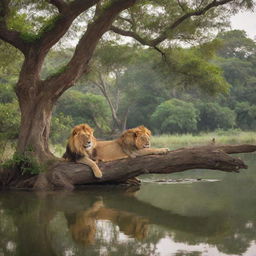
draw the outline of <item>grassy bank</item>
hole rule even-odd
[[[188,147],[192,146],[203,145],[211,143],[211,142],[214,137],[217,144],[242,144],[246,143],[251,144],[256,144],[256,132],[247,132],[236,130],[232,130],[230,131],[217,131],[209,133],[204,133],[197,135],[187,134],[179,135],[181,134],[171,135],[165,135],[153,136],[151,142],[152,140],[152,146],[157,147],[167,147],[170,149],[175,149],[181,147]]]

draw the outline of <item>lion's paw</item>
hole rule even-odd
[[[99,179],[103,178],[101,177],[103,176],[101,171],[97,172],[94,172],[95,177]]]
[[[168,148],[161,148],[161,154],[166,154],[170,151],[169,150]]]

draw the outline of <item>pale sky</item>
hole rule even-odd
[[[234,29],[245,30],[248,36],[249,37],[256,40],[256,10],[253,12],[241,12],[235,15],[231,18],[231,25],[232,29]]]

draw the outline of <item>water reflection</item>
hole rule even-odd
[[[69,229],[71,233],[74,240],[75,241],[84,245],[84,246],[91,245],[95,244],[97,228],[100,229],[100,226],[96,224],[102,221],[110,221],[112,224],[117,226],[120,232],[121,232],[129,237],[135,238],[139,240],[143,240],[146,236],[148,232],[148,219],[141,217],[129,212],[125,211],[121,211],[116,209],[108,208],[104,205],[103,200],[99,200],[94,203],[91,207],[84,211],[75,214],[74,218],[74,222],[72,224],[72,218],[68,217],[67,218],[69,225]]]
[[[214,178],[221,181],[210,183],[180,184],[164,185],[151,183],[142,185],[140,191],[129,191],[113,187],[92,187],[83,191],[69,192],[33,193],[29,192],[10,192],[6,191],[0,193],[0,256],[17,255],[21,256],[38,255],[63,255],[67,256],[76,255],[182,255],[234,255],[255,256],[256,246],[256,188],[255,157],[250,163],[251,169],[240,174],[211,173],[203,172],[204,178]]]

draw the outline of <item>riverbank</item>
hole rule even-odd
[[[218,131],[207,133],[203,133],[195,135],[191,134],[182,134],[166,135],[153,136],[151,140],[152,147],[167,147],[171,150],[181,147],[189,147],[203,145],[212,143],[214,138],[216,144],[256,144],[256,132],[248,131],[231,130],[229,131]]]

